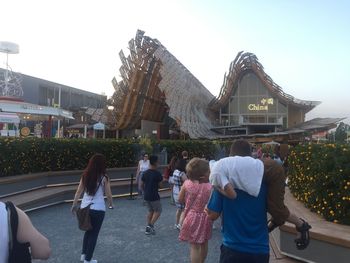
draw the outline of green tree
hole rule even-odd
[[[350,127],[349,125],[344,123],[345,122],[340,122],[337,128],[336,127],[335,136],[335,141],[338,142],[342,143],[346,141],[347,137],[347,133],[350,129]]]

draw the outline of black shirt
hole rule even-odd
[[[155,201],[160,199],[160,197],[158,193],[159,184],[162,180],[163,179],[161,174],[158,170],[149,169],[144,172],[144,173],[142,177],[142,180],[144,184],[144,200],[149,201]]]

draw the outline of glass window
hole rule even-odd
[[[221,123],[219,123],[223,126],[228,126],[229,120],[228,121],[228,116],[222,116],[221,119]]]
[[[268,116],[268,123],[277,123],[277,117],[275,116]]]
[[[228,112],[228,110],[229,104],[225,105],[225,106],[221,108],[221,113],[223,114],[227,114]]]
[[[231,115],[230,118],[230,125],[238,125],[239,123],[239,116],[237,115]]]
[[[278,102],[278,113],[287,113],[287,106],[283,104],[280,102]]]
[[[239,113],[238,109],[239,111],[238,107],[239,103],[238,105],[238,97],[231,97],[230,102],[230,114],[237,114]]]
[[[287,117],[283,117],[283,128],[285,128],[286,130],[287,126]]]
[[[228,105],[227,105],[221,109],[222,116],[229,114],[229,118],[224,120],[223,122],[228,123],[228,122],[232,125],[243,123],[278,123],[277,114],[284,116],[287,112],[286,106],[280,103],[277,98],[274,98],[256,75],[252,72],[248,72],[239,80],[239,84],[233,91],[230,99]],[[240,115],[244,116],[240,119],[237,117]],[[268,116],[272,116],[269,120]]]
[[[266,116],[260,115],[255,116],[253,115],[243,115],[243,120],[244,124],[261,124],[266,123]]]

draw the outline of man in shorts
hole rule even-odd
[[[162,209],[160,201],[160,197],[158,191],[158,190],[163,179],[162,174],[157,170],[158,162],[158,157],[152,154],[149,159],[150,161],[150,168],[144,172],[142,179],[142,186],[144,193],[144,199],[148,208],[147,223],[146,229],[145,233],[146,235],[155,234],[154,224],[157,221],[161,214]]]

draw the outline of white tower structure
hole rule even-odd
[[[9,54],[18,54],[19,52],[19,45],[15,43],[3,41],[1,41],[0,44],[0,52],[6,54],[6,69],[4,73],[0,75],[0,96],[11,97],[19,97],[23,96],[23,91],[21,85],[21,80],[19,75],[12,72],[11,68],[8,63],[8,58]]]

